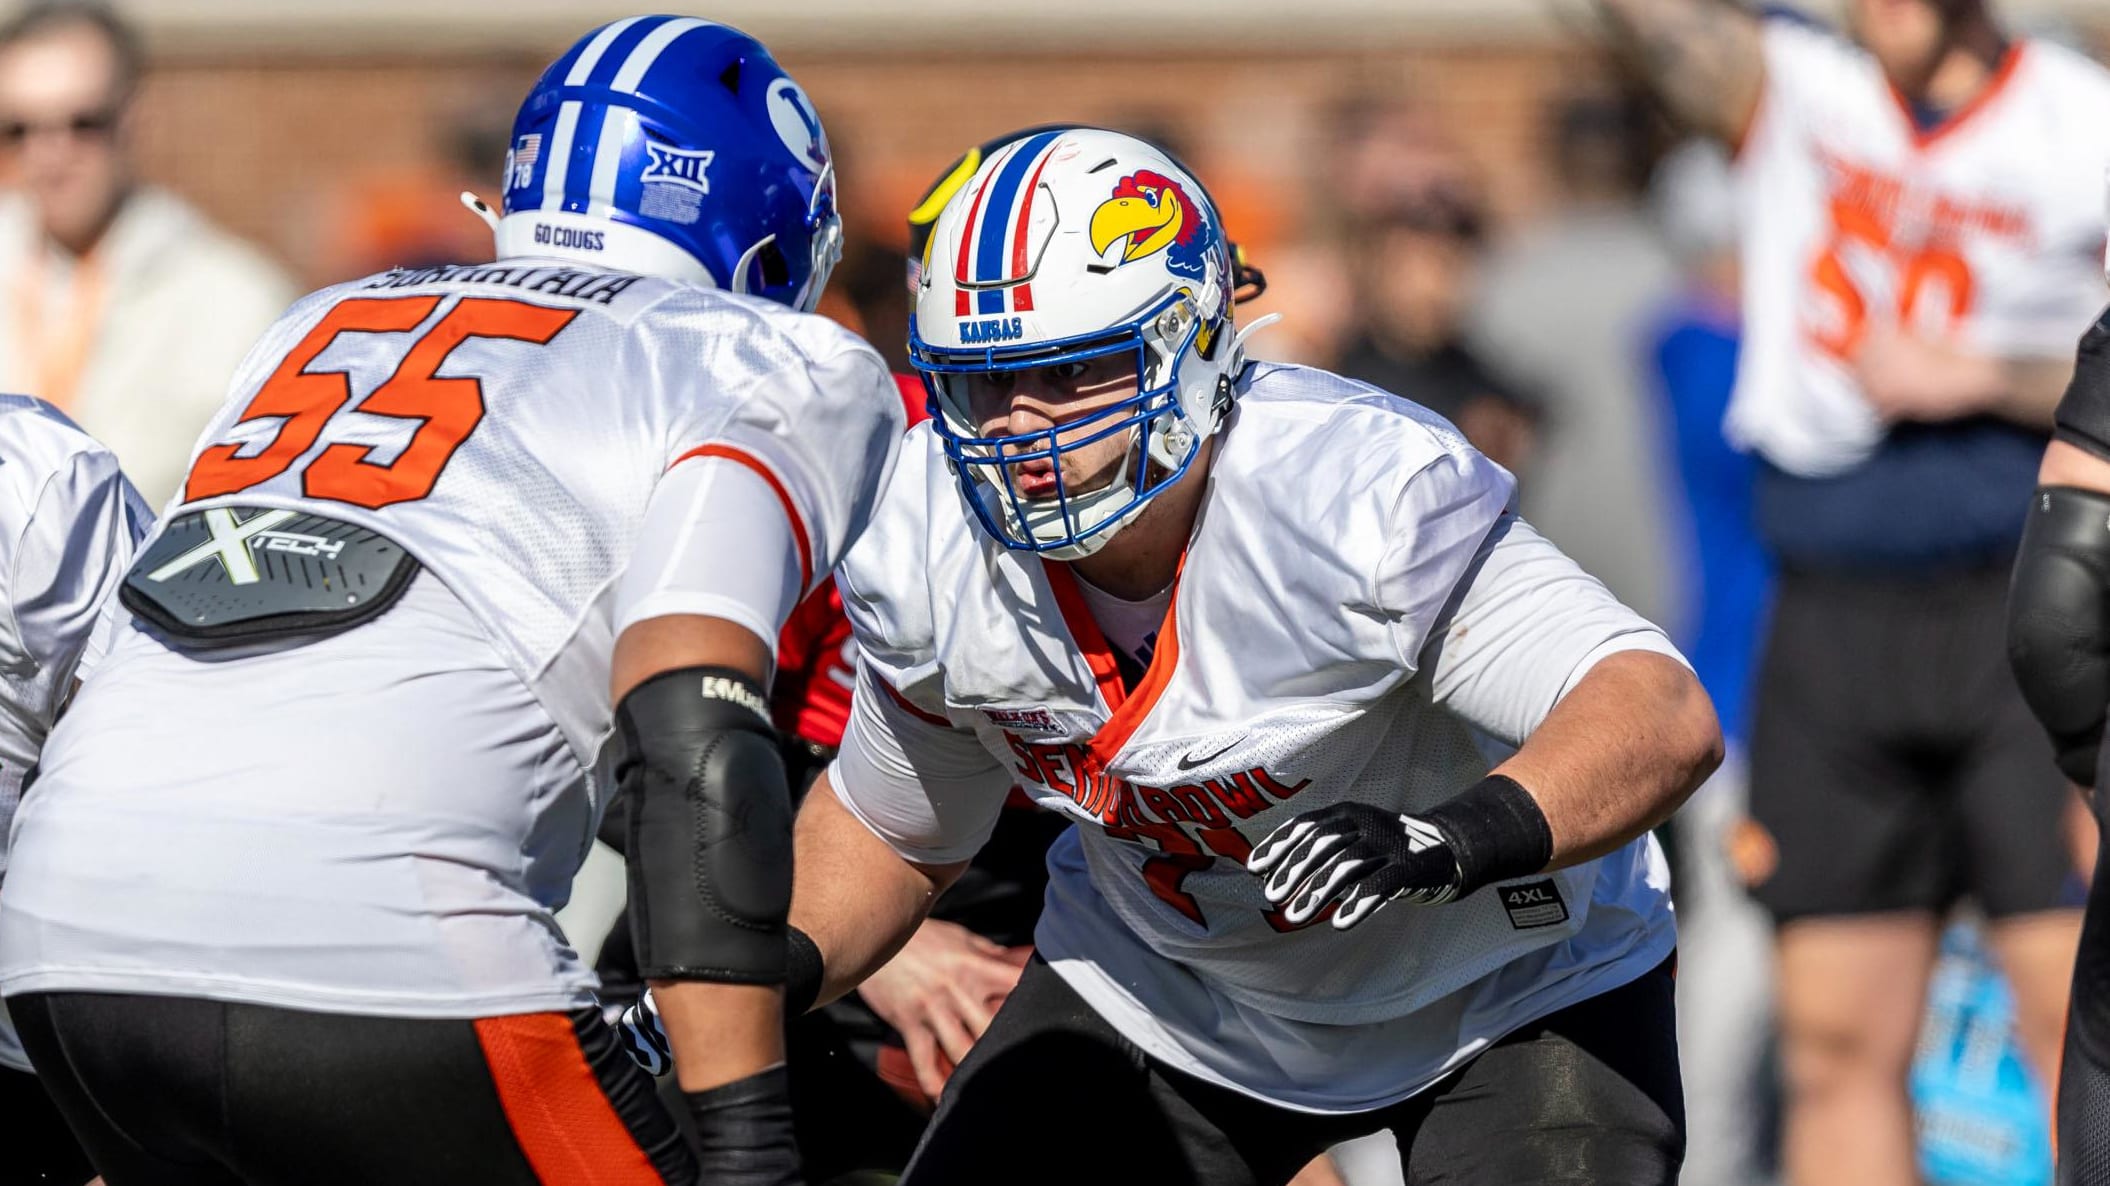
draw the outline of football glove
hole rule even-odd
[[[1471,894],[1485,885],[1542,872],[1553,857],[1553,838],[1548,820],[1530,792],[1506,775],[1490,774],[1457,796],[1417,814],[1402,814],[1360,803],[1343,802],[1302,814],[1272,832],[1249,856],[1248,870],[1265,877],[1263,894],[1275,906],[1288,902],[1284,917],[1294,926],[1313,921],[1331,903],[1338,907],[1331,920],[1336,929],[1347,930],[1396,897],[1434,905]]]
[[[616,1022],[625,1049],[633,1060],[648,1073],[656,1077],[665,1074],[673,1065],[672,1051],[660,1019],[655,1000],[648,987],[639,1000],[623,1011]]]
[[[1397,897],[1429,905],[1447,902],[1458,896],[1463,880],[1450,836],[1436,822],[1355,802],[1341,802],[1300,815],[1274,830],[1249,856],[1247,870],[1263,877],[1263,894],[1270,904],[1283,907],[1285,920],[1299,926],[1314,920],[1331,903],[1338,906],[1330,921],[1335,930],[1348,930]]]

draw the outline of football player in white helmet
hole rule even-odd
[[[838,573],[861,652],[860,687],[840,754],[806,801],[799,825],[787,1009],[840,995],[885,960],[986,837],[1012,786],[1078,822],[1054,847],[1034,962],[948,1087],[905,1182],[1282,1183],[1329,1144],[1385,1127],[1397,1134],[1407,1179],[1509,1184],[1574,1174],[1623,1183],[1674,1183],[1684,1143],[1669,969],[1674,938],[1663,859],[1648,835],[1719,760],[1720,737],[1706,696],[1667,640],[1512,513],[1513,479],[1411,399],[1308,368],[1248,361],[1231,319],[1233,265],[1219,213],[1195,178],[1153,145],[1109,131],[1056,128],[994,153],[940,215],[924,263],[910,347],[939,417],[913,431],[871,526]],[[1478,740],[1489,736],[1520,748],[1492,767]],[[1054,1126],[1092,1139],[1034,1140]]]

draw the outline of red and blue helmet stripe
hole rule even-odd
[[[968,316],[1032,311],[1033,302],[1029,273],[1029,231],[1041,172],[1062,129],[1040,133],[1011,145],[988,183],[975,196],[956,251],[958,293],[956,297],[956,316]]]

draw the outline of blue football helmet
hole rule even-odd
[[[825,134],[810,100],[759,41],[735,29],[696,18],[652,15],[617,20],[588,34],[545,70],[519,111],[506,161],[502,218],[497,221],[497,255],[572,259],[638,273],[686,279],[811,310],[841,252],[842,231],[835,201],[833,165]]]

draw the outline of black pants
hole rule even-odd
[[[2085,911],[2076,964],[2057,1103],[2057,1131],[2060,1163],[2058,1181],[2064,1186],[2089,1186],[2110,1181],[2110,851],[2098,860]],[[2099,819],[2104,814],[2105,785],[2099,775],[2096,806]]]
[[[1968,895],[1994,920],[2075,905],[2079,888],[2065,844],[2063,822],[2070,794],[2005,661],[2006,568],[1924,578],[1783,572],[1759,680],[1751,757],[1751,816],[1772,838],[1778,864],[1754,891],[1777,921],[1895,911],[1940,912]]]
[[[36,1076],[0,1067],[0,1134],[0,1186],[82,1186],[96,1175],[87,1156]]]
[[[109,1186],[689,1186],[697,1178],[694,1161],[645,1077],[592,1010],[472,1020],[405,1019],[314,1013],[190,998],[83,993],[35,993],[9,998],[8,1006],[41,1079]]]
[[[1383,1110],[1344,1116],[1319,1116],[1283,1109],[1168,1069],[1130,1045],[1038,958],[952,1079],[902,1186],[1277,1186],[1333,1144],[1389,1127],[1397,1137],[1408,1186],[1440,1183],[1503,1186],[1561,1183],[1628,1186],[1674,1186],[1684,1150],[1684,1112],[1677,1057],[1672,975],[1668,962],[1628,984],[1524,1026],[1427,1091]]]

